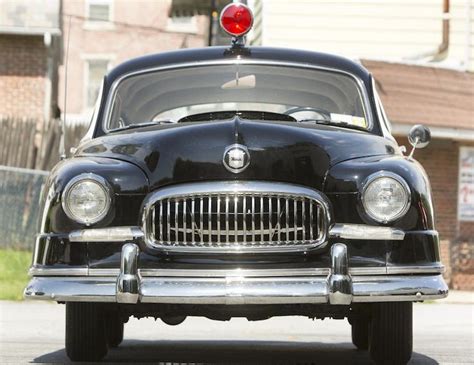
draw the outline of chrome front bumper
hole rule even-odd
[[[447,296],[448,289],[441,274],[385,275],[352,275],[348,267],[347,249],[344,244],[333,244],[331,251],[332,265],[327,275],[316,275],[305,274],[292,276],[273,274],[268,276],[256,275],[239,276],[234,273],[229,276],[167,276],[165,271],[159,276],[142,276],[137,268],[138,246],[127,242],[123,247],[120,273],[115,277],[86,276],[68,277],[53,276],[33,277],[26,288],[24,294],[25,299],[53,300],[60,302],[72,301],[130,303],[219,304],[235,305],[250,304],[279,304],[328,303],[334,305],[346,305],[361,302],[418,301],[443,298]]]

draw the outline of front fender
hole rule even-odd
[[[407,182],[411,192],[411,205],[405,216],[397,220],[389,225],[405,230],[434,230],[434,216],[430,185],[427,175],[423,168],[417,161],[399,156],[376,156],[345,161],[335,165],[329,171],[325,180],[324,191],[333,202],[336,215],[336,222],[378,224],[366,216],[360,203],[360,193],[363,184],[370,175],[376,172],[383,171],[391,172],[400,176]]]
[[[104,158],[87,158],[77,157],[62,161],[56,165],[49,176],[43,191],[41,205],[43,214],[39,223],[39,234],[50,233],[65,233],[84,226],[67,217],[61,206],[61,195],[69,181],[80,174],[87,173],[94,173],[104,178],[112,189],[113,198],[112,211],[103,221],[96,223],[93,227],[103,227],[109,225],[128,225],[137,224],[140,205],[148,190],[148,181],[146,175],[135,165],[119,160]],[[125,211],[129,214],[119,214]]]

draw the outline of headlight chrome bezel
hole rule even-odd
[[[409,209],[411,205],[411,191],[409,186],[407,182],[399,175],[395,173],[387,171],[379,171],[368,176],[365,180],[362,186],[359,196],[359,201],[361,205],[364,214],[372,220],[378,223],[386,224],[391,223],[405,216]],[[407,198],[402,210],[395,215],[389,219],[382,219],[379,217],[373,215],[367,207],[365,201],[364,196],[369,186],[379,178],[390,178],[394,180],[401,185],[406,194]]]
[[[109,213],[111,209],[113,197],[112,190],[108,182],[102,177],[96,174],[92,173],[84,173],[74,177],[67,183],[61,196],[61,204],[63,209],[65,213],[68,217],[75,222],[88,226],[95,224],[103,220]],[[85,181],[89,181],[94,183],[98,185],[104,192],[105,197],[106,201],[106,208],[101,214],[97,216],[92,219],[83,219],[75,215],[70,209],[68,200],[70,192],[76,185]]]

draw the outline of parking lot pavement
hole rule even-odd
[[[350,341],[350,327],[347,321],[334,320],[314,321],[301,317],[281,317],[259,322],[249,322],[245,319],[234,319],[229,322],[217,322],[201,318],[189,318],[181,325],[173,327],[152,319],[131,319],[125,328],[125,341],[119,348],[111,350],[106,359],[107,363],[119,362],[142,363],[236,363],[307,364],[311,363],[326,364],[369,364],[368,353],[356,351]],[[32,302],[0,302],[0,364],[40,363],[68,363],[64,348],[64,306],[50,303]],[[409,364],[449,364],[474,363],[473,324],[473,306],[469,304],[426,303],[414,305],[414,356]]]

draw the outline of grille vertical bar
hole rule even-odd
[[[199,203],[200,215],[199,213],[200,231],[200,237],[201,245],[204,245],[204,224],[203,226],[204,220],[204,212],[203,207],[204,203],[203,201],[203,197],[200,197]]]
[[[196,226],[195,219],[195,198],[192,198],[191,205],[191,222],[192,234],[191,232],[192,238],[191,236],[192,244],[194,245],[196,241],[195,240],[195,230]]]
[[[225,199],[225,215],[226,233],[226,242],[228,245],[229,241],[229,198],[226,194]]]
[[[209,196],[208,201],[208,213],[207,211],[208,217],[208,242],[210,246],[212,242],[212,218],[211,214],[212,210],[212,200]]]
[[[170,199],[167,199],[167,235],[166,240],[171,241],[171,236],[170,231],[171,233],[170,216],[170,210],[171,212],[170,205]]]
[[[234,199],[234,224],[233,228],[234,232],[234,242],[238,242],[238,199],[236,196]]]
[[[187,201],[185,198],[183,201],[182,217],[183,221],[183,242],[187,242],[188,238],[186,237],[188,236],[187,221],[188,214],[187,213]]]
[[[243,202],[242,200],[243,222],[243,242],[245,246],[247,239],[247,219],[246,212],[247,206],[246,208],[247,198],[244,194],[242,198]]]
[[[268,223],[269,231],[269,241],[273,240],[272,239],[272,220],[273,216],[272,203],[272,199],[270,196],[268,199],[268,215],[269,225]]]
[[[255,240],[255,233],[256,229],[255,222],[255,197],[252,193],[252,198],[251,196],[252,202],[251,214],[252,224],[252,241],[254,244]]]
[[[294,231],[294,235],[293,240],[296,241],[297,239],[297,232],[298,228],[297,221],[297,201],[295,198],[294,203],[294,219],[293,223]]]
[[[221,218],[220,220],[221,215],[221,211],[220,207],[221,203],[221,197],[219,194],[217,197],[217,244],[220,245],[221,241]]]
[[[260,199],[260,241],[264,241],[264,211],[263,200],[263,196],[261,196]]]
[[[306,205],[304,200],[301,201],[302,211],[302,232],[303,240],[307,239],[306,238],[306,218],[305,205]]]
[[[158,222],[159,227],[159,231],[160,237],[163,237],[163,202],[160,201],[158,204],[159,204],[159,224]],[[156,209],[154,209],[153,212],[153,220],[155,223],[155,213]],[[155,226],[152,227],[154,227],[154,231],[156,231]]]
[[[281,197],[277,196],[277,231],[278,237],[277,239],[279,243],[281,240],[281,230],[280,217],[281,213],[280,212],[281,208],[280,203],[280,198]]]

